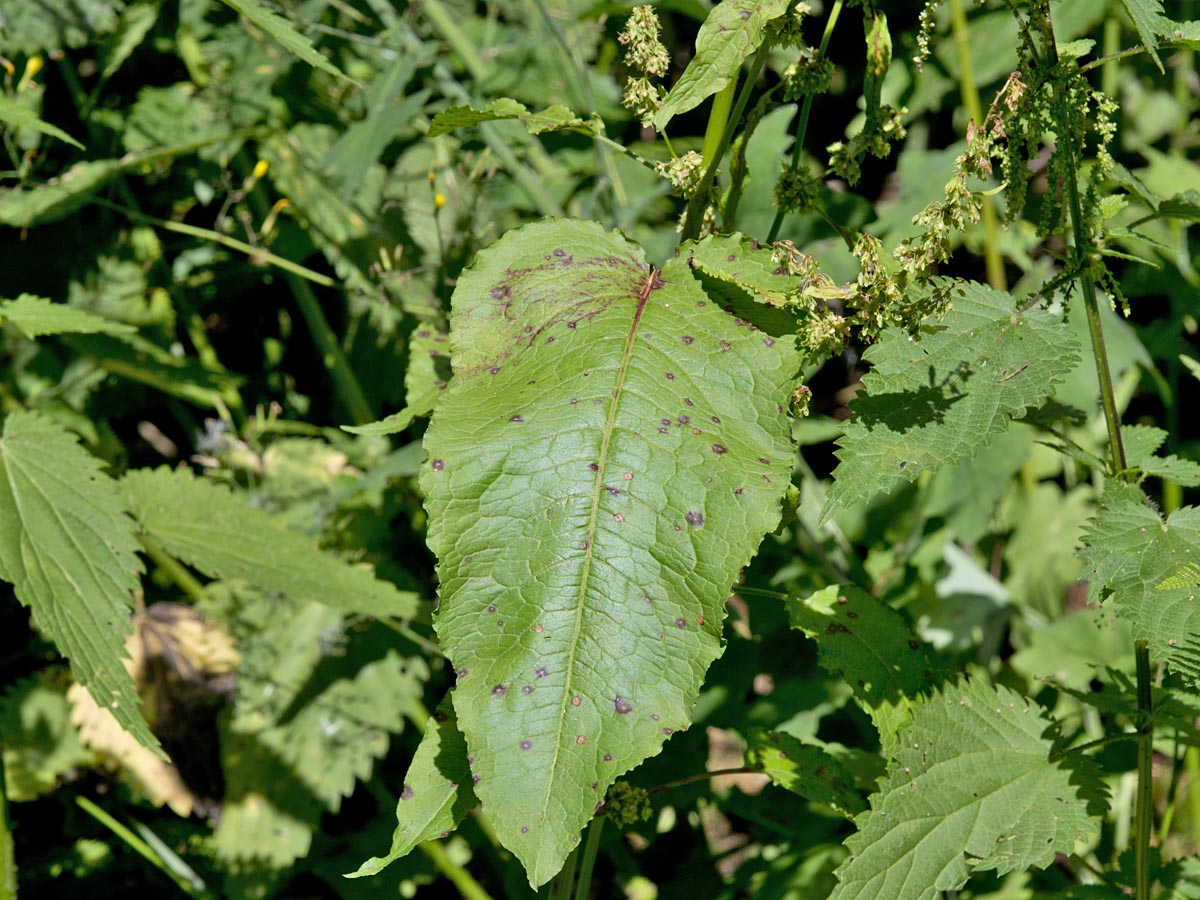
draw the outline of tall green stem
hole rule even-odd
[[[10,824],[5,785],[5,776],[2,753],[0,753],[0,900],[16,900],[17,893],[16,869],[13,837]]]
[[[1150,665],[1148,643],[1143,640],[1135,641],[1135,656],[1137,687],[1138,759],[1138,778],[1134,817],[1135,881],[1135,900],[1150,900],[1150,886],[1149,863],[1150,839],[1153,828],[1153,787],[1152,774],[1153,752],[1153,717]]]
[[[797,123],[789,166],[790,170],[797,170],[800,164],[810,115],[815,95],[810,93],[805,96]],[[843,7],[843,0],[834,0],[826,24],[817,54],[818,60],[824,57],[833,32]],[[786,213],[782,210],[777,210],[767,237],[769,243],[777,238]]]
[[[952,27],[959,60],[960,78],[960,91],[969,117],[977,126],[982,127],[984,120],[978,88],[974,78],[966,16],[962,0],[951,0]],[[989,194],[982,197],[982,222],[985,243],[984,252],[988,283],[997,289],[1007,290],[1007,283],[1003,260],[999,247],[999,224],[993,199]]]
[[[684,240],[698,237],[707,197],[719,164],[731,142],[734,130],[741,119],[758,78],[764,68],[769,48],[765,45],[756,53],[731,114],[726,117],[720,140],[714,153],[711,162],[707,163],[699,186],[687,206],[683,231]],[[714,115],[717,111],[717,105],[714,101]]]
[[[1091,343],[1100,389],[1102,406],[1108,431],[1111,474],[1116,476],[1128,469],[1120,431],[1120,422],[1099,310],[1092,257],[1095,251],[1087,227],[1078,185],[1079,162],[1075,136],[1070,124],[1072,117],[1065,85],[1060,79],[1056,84],[1061,126],[1060,138],[1063,144],[1059,152],[1065,155],[1064,177],[1074,242],[1074,266],[1078,272],[1087,318]],[[1056,69],[1058,64],[1057,49],[1053,44],[1051,36],[1050,52]]]
[[[588,900],[593,871],[598,852],[602,831],[606,816],[598,814],[590,823],[587,830],[587,834],[580,860],[579,870],[574,895],[574,900]]]
[[[428,841],[419,845],[421,849],[439,871],[443,875],[454,884],[463,898],[467,900],[492,900],[491,895],[472,877],[470,873],[453,861],[442,845],[436,841]]]

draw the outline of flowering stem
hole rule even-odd
[[[967,22],[962,0],[951,0],[952,26],[958,53],[960,73],[960,92],[970,120],[978,127],[984,127],[984,118],[978,88],[975,81],[968,39]],[[984,195],[982,199],[982,224],[984,232],[984,254],[988,281],[991,286],[1001,290],[1008,289],[1003,260],[998,245],[999,225],[992,196]]]
[[[805,96],[798,119],[789,167],[793,170],[797,170],[800,164],[810,115],[815,95],[810,93]],[[816,57],[818,60],[824,57],[835,26],[843,6],[843,0],[835,0],[830,11]],[[768,242],[774,242],[778,236],[785,214],[781,208],[776,213],[767,238]]]
[[[766,62],[769,47],[764,44],[758,51],[752,61],[748,75],[739,93],[731,115],[726,117],[720,140],[713,155],[711,162],[706,161],[702,179],[694,195],[689,201],[686,211],[683,232],[684,239],[694,239],[698,237],[706,203],[705,199],[716,174],[717,168],[731,141],[734,128],[741,119],[747,105],[749,97]],[[714,101],[714,114],[717,109],[717,101]],[[705,146],[707,151],[708,139],[706,135]]]

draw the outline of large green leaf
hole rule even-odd
[[[660,748],[668,735],[687,726],[704,671],[721,650],[721,623],[730,583],[780,517],[779,502],[790,480],[793,452],[784,408],[799,362],[792,336],[773,336],[722,310],[701,290],[682,254],[659,270],[647,265],[639,248],[592,223],[565,220],[534,223],[509,234],[487,250],[459,280],[453,297],[451,357],[455,376],[436,407],[425,441],[430,459],[420,475],[430,517],[429,544],[438,557],[441,597],[435,628],[459,675],[453,699],[479,781],[475,789],[501,841],[523,861],[532,884],[540,885],[557,873],[611,782]]]
[[[398,823],[388,855],[368,859],[350,878],[376,874],[390,863],[408,854],[420,843],[444,836],[451,832],[476,804],[467,757],[466,745],[458,728],[451,697],[447,695],[427,724],[424,736],[409,766],[397,807]]]
[[[818,661],[822,667],[845,679],[854,692],[855,698],[871,717],[878,730],[885,750],[891,747],[900,728],[908,723],[912,705],[933,682],[932,665],[925,647],[919,642],[902,615],[856,586],[829,586],[807,598],[788,601],[790,624],[818,642]]]
[[[162,754],[143,717],[133,680],[122,663],[125,637],[131,632],[130,607],[143,568],[136,554],[138,545],[122,499],[114,483],[103,473],[101,462],[78,446],[71,434],[37,413],[15,412],[6,417],[0,443],[0,578],[13,583],[18,600],[30,608],[38,626],[68,660],[78,681],[86,686],[100,707],[110,710],[121,726],[148,748]]]
[[[1090,595],[1093,599],[1109,598],[1120,614],[1131,622],[1135,639],[1148,641],[1151,654],[1174,667],[1174,657],[1200,637],[1200,536],[1200,507],[1181,507],[1164,520],[1152,506],[1139,488],[1113,480],[1106,487],[1100,511],[1085,530],[1083,556]],[[1195,666],[1193,650],[1184,661],[1186,667]]]
[[[23,294],[14,300],[0,300],[0,322],[11,322],[29,338],[34,339],[45,335],[69,333],[86,333],[131,334],[137,332],[133,326],[107,319],[86,310],[32,295]]]
[[[906,481],[914,481],[922,472],[966,459],[1030,407],[1041,404],[1078,359],[1079,346],[1060,319],[1039,308],[1020,310],[1011,295],[981,284],[934,279],[936,289],[953,290],[953,306],[937,330],[916,341],[900,329],[890,329],[863,356],[873,367],[862,380],[866,390],[855,399],[838,454],[840,462],[822,516],[826,518],[838,507],[861,503]]]
[[[117,25],[125,0],[18,0],[0,0],[0,54],[18,58],[43,52],[81,46],[98,36],[111,32]]]
[[[603,133],[603,123],[596,118],[586,120],[579,117],[563,105],[554,105],[538,112],[532,112],[523,104],[509,98],[501,98],[480,109],[464,106],[451,107],[435,116],[428,131],[430,137],[448,133],[456,129],[490,121],[516,119],[522,122],[531,134],[538,134],[548,131],[572,131],[591,136]]]
[[[124,484],[130,507],[142,529],[168,552],[215,578],[238,579],[260,589],[280,593],[297,602],[315,601],[338,610],[384,616],[410,616],[416,612],[419,597],[378,579],[365,567],[353,566],[319,550],[310,539],[285,527],[263,510],[249,506],[222,486],[194,478],[189,472],[162,469],[130,471],[125,477]]]
[[[993,870],[1000,874],[1051,864],[1056,853],[1068,853],[1093,830],[1099,789],[1087,774],[1050,761],[1051,742],[1046,735],[1053,725],[1038,707],[1008,688],[988,686],[981,676],[949,687],[916,705],[911,726],[903,733],[879,792],[871,797],[872,810],[858,818],[859,832],[846,841],[852,855],[837,871],[840,884],[829,900],[933,900],[942,891],[961,889],[972,871]]]
[[[761,46],[767,24],[787,12],[790,4],[785,0],[723,0],[710,13],[697,34],[695,54],[683,74],[664,99],[655,117],[655,127],[661,131],[674,116],[695,108],[706,98],[724,89],[738,74],[743,63]]]

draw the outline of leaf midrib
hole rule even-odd
[[[566,676],[562,701],[559,707],[549,778],[546,782],[546,791],[540,804],[541,814],[544,820],[555,784],[562,747],[568,700],[572,693],[575,659],[579,643],[595,547],[595,539],[599,518],[599,510],[611,440],[624,392],[624,387],[635,340],[643,313],[651,293],[660,284],[658,268],[651,268],[634,311],[616,375],[616,381],[602,433],[602,441],[597,460],[597,470],[591,498],[590,513],[585,539],[587,548],[584,553],[575,617],[567,652]]]

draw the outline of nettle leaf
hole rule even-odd
[[[752,736],[746,752],[746,764],[756,767],[769,777],[773,783],[799,796],[827,805],[848,818],[864,811],[866,805],[854,787],[854,779],[838,759],[823,747],[802,741],[791,735],[781,732],[761,732]]]
[[[83,206],[94,192],[127,167],[123,160],[109,159],[88,161],[77,163],[43,185],[0,189],[0,225],[24,228],[61,219]]]
[[[1085,566],[1083,577],[1088,581],[1090,600],[1108,599],[1132,625],[1134,639],[1148,641],[1150,651],[1173,668],[1182,647],[1200,633],[1200,507],[1181,507],[1164,520],[1149,504],[1141,489],[1111,479],[1105,490],[1099,512],[1085,530],[1082,556]]]
[[[86,148],[63,130],[41,119],[34,111],[24,104],[11,97],[0,95],[0,123],[10,127],[29,129],[61,140],[81,150]]]
[[[859,831],[845,842],[852,855],[836,871],[840,883],[829,900],[932,900],[944,891],[961,889],[973,871],[994,870],[1000,875],[1050,864],[1057,853],[1072,854],[1075,844],[1094,830],[1103,807],[1098,779],[1089,772],[1050,761],[1052,724],[1039,707],[1005,687],[991,687],[978,677],[945,687],[914,706],[912,724],[903,732],[878,793],[871,797],[871,811],[858,817]]]
[[[125,6],[125,0],[39,0],[35,2],[13,2],[3,3],[3,26],[0,30],[0,54],[11,57],[21,57],[69,47],[79,47],[98,37],[111,32],[117,25],[120,13]]]
[[[1169,33],[1174,23],[1165,16],[1162,0],[1120,0],[1139,35],[1140,39],[1161,72],[1165,71],[1157,52],[1159,34]]]
[[[424,442],[430,458],[421,475],[442,592],[434,627],[459,674],[453,700],[479,782],[475,790],[501,841],[522,860],[535,887],[554,877],[615,778],[659,751],[667,736],[686,727],[706,668],[721,652],[721,623],[731,582],[780,519],[780,501],[789,483],[794,451],[783,406],[800,364],[792,336],[773,336],[725,312],[706,295],[681,257],[655,270],[635,245],[591,222],[541,221],[511,232],[479,256],[454,291],[451,334],[454,377],[435,410]]]
[[[1079,345],[1060,318],[1040,309],[1019,310],[1012,295],[977,283],[954,283],[953,309],[945,315],[941,329],[914,341],[904,330],[890,329],[863,355],[873,366],[863,379],[865,390],[850,404],[854,415],[847,422],[837,455],[840,462],[821,517],[826,520],[838,507],[864,503],[906,481],[913,482],[924,471],[967,459],[1028,408],[1039,406],[1079,359]],[[949,290],[950,279],[933,279],[936,289]]]
[[[892,746],[898,732],[909,721],[913,703],[927,691],[933,680],[933,668],[925,646],[917,640],[908,624],[898,612],[861,589],[850,585],[828,587],[804,599],[789,599],[787,606],[790,624],[818,642],[818,663],[849,684],[857,701],[871,717],[878,730],[885,750]]]
[[[1122,426],[1121,433],[1128,466],[1186,487],[1200,486],[1200,463],[1170,455],[1161,457],[1155,455],[1168,436],[1166,431],[1154,426]]]
[[[296,602],[315,601],[338,610],[380,616],[411,616],[416,612],[419,597],[376,578],[368,568],[352,565],[319,550],[309,538],[282,525],[265,511],[249,506],[225,487],[193,477],[189,472],[160,469],[127,472],[123,482],[131,510],[143,530],[166,551],[214,578],[238,579],[262,590],[281,593]]]
[[[31,339],[47,335],[70,333],[104,333],[116,335],[136,333],[136,328],[120,322],[116,322],[82,309],[28,294],[22,294],[14,300],[0,300],[0,322],[10,322]]]
[[[697,34],[695,54],[683,74],[664,99],[655,117],[654,126],[661,132],[673,117],[696,107],[708,97],[724,89],[739,74],[742,64],[761,46],[767,23],[787,13],[789,6],[788,0],[724,0],[711,11]]]
[[[550,131],[567,130],[591,136],[603,133],[603,124],[598,118],[584,119],[579,117],[563,105],[553,105],[539,112],[532,112],[523,104],[510,98],[500,98],[481,109],[464,106],[452,107],[436,115],[432,121],[427,136],[432,137],[484,122],[515,119],[521,121],[532,135]]]
[[[142,744],[162,756],[161,748],[140,713],[140,701],[133,680],[123,665],[126,635],[131,633],[130,608],[142,568],[131,521],[117,487],[102,471],[102,462],[78,446],[74,437],[55,423],[33,412],[15,412],[6,417],[0,443],[0,578],[12,583],[19,601],[30,608],[37,625],[69,661],[77,681],[86,686],[100,707],[109,710],[121,725]]]
[[[312,66],[357,85],[355,80],[349,77],[318,52],[312,43],[285,18],[276,13],[259,0],[221,0],[252,24],[274,38],[284,48]]]
[[[409,766],[397,807],[398,824],[393,836],[391,848],[386,856],[371,858],[347,878],[375,875],[390,863],[408,854],[420,843],[448,835],[477,803],[472,787],[466,745],[458,727],[451,697],[447,694],[427,724],[423,738]]]

